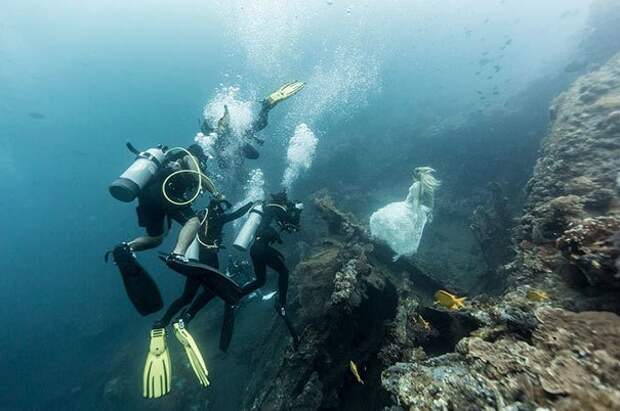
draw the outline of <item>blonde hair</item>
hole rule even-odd
[[[432,194],[441,184],[441,181],[438,180],[431,174],[436,171],[430,167],[418,167],[414,169],[414,181],[418,180],[421,184],[422,192],[427,192]]]

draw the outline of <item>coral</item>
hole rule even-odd
[[[270,355],[256,358],[258,372],[248,386],[245,409],[302,410],[312,410],[324,408],[335,408],[349,397],[353,401],[373,403],[380,386],[377,381],[380,370],[376,369],[374,358],[379,351],[386,329],[385,322],[394,315],[397,300],[396,287],[384,273],[369,261],[367,254],[373,248],[359,238],[365,238],[362,230],[345,214],[336,209],[328,196],[316,201],[332,231],[332,235],[314,247],[308,256],[292,272],[293,284],[289,311],[303,330],[302,341],[298,351],[282,350]],[[361,377],[370,388],[363,396],[351,397],[350,391],[361,385],[355,379],[350,370],[350,361],[355,361]],[[283,336],[275,331],[263,345],[276,346]]]
[[[564,257],[582,273],[590,285],[601,286],[611,286],[620,289],[620,272],[616,265],[616,261],[620,255],[620,250],[613,240],[614,233],[620,232],[620,218],[610,217],[587,218],[577,224],[572,225],[557,241],[557,247],[562,253]]]
[[[620,317],[610,313],[593,312],[575,313],[543,306],[534,312],[537,324],[530,342],[515,339],[508,336],[490,341],[477,337],[464,338],[457,346],[457,352],[410,364],[395,364],[382,373],[382,384],[401,407],[424,410],[447,409],[461,409],[465,410],[484,409],[533,409],[537,407],[551,407],[555,409],[617,409],[620,405],[620,390],[615,377],[620,369]]]
[[[552,125],[548,134],[543,140],[541,154],[527,187],[528,195],[524,214],[514,232],[514,241],[518,246],[515,260],[503,268],[511,284],[521,284],[525,281],[532,284],[549,281],[566,288],[560,272],[568,273],[573,278],[570,282],[572,287],[599,287],[598,294],[606,292],[606,286],[618,287],[617,271],[614,267],[614,253],[607,239],[613,234],[616,224],[610,221],[620,219],[620,201],[617,178],[620,167],[620,131],[619,127],[620,113],[620,53],[599,69],[577,79],[570,88],[555,99],[552,108]],[[579,282],[575,279],[574,272],[580,273],[587,280]],[[601,225],[609,225],[605,230]]]

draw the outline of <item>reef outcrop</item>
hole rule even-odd
[[[541,154],[527,187],[528,195],[523,216],[514,230],[515,258],[499,269],[507,279],[507,290],[501,298],[474,297],[461,312],[461,318],[446,319],[422,314],[428,324],[427,330],[412,328],[413,336],[394,331],[388,335],[388,352],[403,354],[386,356],[386,368],[382,375],[382,383],[394,402],[388,409],[445,410],[508,409],[525,410],[543,407],[560,410],[604,410],[620,408],[620,385],[615,377],[620,369],[620,352],[617,347],[620,336],[619,298],[620,186],[620,54],[601,68],[580,78],[564,93],[556,98],[551,109],[552,124],[549,133],[542,142]],[[434,335],[444,343],[458,339],[453,350],[434,352],[425,346],[419,334]],[[402,315],[395,318],[394,330],[402,330],[408,320]],[[401,299],[397,313],[412,305],[407,299]],[[454,330],[466,331],[468,335],[460,334]]]
[[[402,259],[392,263],[390,251],[370,238],[367,229],[347,213],[337,209],[330,197],[322,193],[315,198],[316,210],[327,223],[329,233],[295,269],[292,278],[291,313],[304,333],[298,352],[281,342],[285,336],[283,329],[273,330],[263,345],[274,349],[255,358],[259,371],[246,391],[245,410],[328,410],[345,409],[424,410],[533,410],[541,408],[561,410],[597,410],[620,409],[620,315],[620,174],[620,55],[616,55],[606,65],[580,78],[552,103],[550,132],[542,141],[541,154],[527,187],[527,199],[522,217],[512,232],[512,244],[502,243],[511,250],[495,250],[487,262],[505,282],[503,296],[469,296],[462,309],[448,309],[432,304],[431,293],[441,288],[457,292],[424,272],[415,260]],[[485,216],[481,210],[473,221],[481,244],[489,244],[491,236],[507,238],[508,217],[496,192],[496,203]],[[351,373],[350,362],[356,363],[363,384]],[[514,255],[511,262],[499,264]]]
[[[528,283],[550,288],[570,286],[570,290],[588,295],[589,307],[578,307],[568,302],[563,306],[575,309],[620,309],[609,306],[609,291],[620,287],[620,274],[615,264],[619,252],[613,238],[620,229],[620,188],[619,184],[620,156],[620,55],[616,55],[603,67],[576,80],[568,90],[556,98],[551,108],[552,125],[549,133],[542,142],[542,152],[527,187],[528,197],[524,213],[517,228],[515,239],[518,244],[516,263],[506,268],[512,284]]]

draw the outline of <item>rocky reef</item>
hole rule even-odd
[[[284,327],[274,328],[261,345],[270,348],[254,358],[258,371],[245,391],[244,408],[250,410],[343,410],[352,409],[417,410],[534,410],[542,408],[562,410],[597,410],[620,409],[620,316],[620,248],[620,54],[597,70],[583,76],[555,100],[551,109],[551,128],[542,142],[541,153],[527,187],[527,198],[522,217],[512,231],[512,243],[502,239],[501,250],[493,250],[486,261],[501,277],[505,292],[495,296],[470,296],[461,309],[451,309],[432,304],[432,295],[439,289],[459,291],[435,278],[413,259],[392,262],[390,250],[370,238],[366,229],[350,214],[338,209],[329,195],[320,192],[315,198],[315,209],[327,223],[328,235],[316,243],[292,275],[291,314],[303,337],[298,351],[292,349]],[[471,222],[481,245],[497,245],[490,237],[508,238],[509,219],[498,190],[485,210],[480,209]],[[357,365],[358,380],[351,364]]]
[[[551,108],[552,125],[549,134],[542,142],[542,152],[528,186],[528,200],[515,236],[519,255],[514,265],[510,267],[509,274],[513,284],[547,282],[547,287],[570,284],[574,290],[601,297],[601,307],[590,297],[591,308],[609,308],[605,300],[611,289],[618,289],[619,274],[615,266],[618,250],[611,239],[620,227],[620,211],[618,178],[620,167],[620,55],[616,55],[603,67],[578,79],[568,90],[556,98]]]

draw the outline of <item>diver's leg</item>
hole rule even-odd
[[[180,231],[176,245],[173,251],[174,254],[184,255],[194,239],[200,224],[198,217],[192,217],[185,223]]]
[[[289,275],[289,271],[281,257],[279,253],[274,250],[272,252],[270,249],[267,260],[267,265],[277,272],[279,276],[278,283],[278,301],[280,306],[282,307],[286,306],[287,295]]]
[[[164,234],[158,236],[141,236],[131,240],[128,244],[132,251],[142,251],[152,249],[158,247],[163,242]]]
[[[257,132],[263,130],[268,124],[268,114],[271,108],[269,105],[264,102],[263,103],[261,109],[258,115],[257,120],[253,123],[252,128],[251,127],[252,132]]]
[[[186,325],[194,318],[196,314],[210,302],[216,295],[208,288],[204,287],[203,292],[196,297],[188,309],[184,312],[182,318]]]
[[[128,243],[128,244],[132,251],[141,251],[151,249],[157,247],[162,243],[166,233],[165,228],[165,211],[158,207],[150,205],[153,204],[147,199],[139,198],[139,204],[136,210],[137,213],[139,226],[146,228],[146,235],[138,237]]]
[[[201,282],[197,279],[191,278],[187,278],[184,289],[183,294],[179,298],[172,302],[168,309],[164,315],[160,320],[155,323],[154,328],[163,328],[169,324],[173,316],[177,314],[183,307],[191,303],[195,296],[201,284]]]
[[[250,283],[246,284],[242,287],[242,295],[247,295],[251,293],[264,286],[266,282],[266,263],[264,259],[258,256],[252,255],[252,262],[256,279]]]

